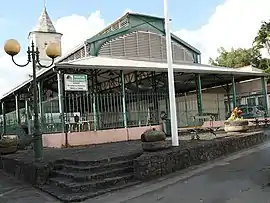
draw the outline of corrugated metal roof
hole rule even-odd
[[[162,63],[143,61],[130,60],[117,58],[99,57],[86,57],[88,58],[81,59],[68,63],[61,62],[55,65],[61,67],[87,68],[94,68],[115,69],[125,69],[149,71],[167,71],[167,63]],[[237,69],[226,67],[221,67],[192,63],[185,63],[181,64],[173,64],[174,70],[175,72],[191,73],[217,74],[241,75],[264,76],[268,75],[261,71],[245,70]]]

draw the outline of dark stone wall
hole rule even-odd
[[[268,137],[261,131],[259,132],[255,132],[243,133],[240,135],[236,135],[224,138],[222,138],[206,141],[202,141],[192,147],[184,149],[180,147],[171,148],[162,151],[154,152],[146,152],[139,157],[134,161],[134,174],[137,179],[145,181],[153,179],[193,165],[197,165],[207,161],[215,159],[246,148],[256,145],[265,141]]]
[[[24,161],[17,159],[12,158],[12,157],[11,157],[4,156],[0,157],[0,168],[4,170],[6,172],[14,176],[18,179],[30,183],[34,185],[44,184],[47,180],[53,168],[53,164],[51,163],[35,163],[31,161]]]

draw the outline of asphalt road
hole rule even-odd
[[[266,203],[270,202],[270,186],[267,184],[270,183],[270,142],[259,146],[233,155],[229,157],[181,171],[151,182],[146,183],[130,188],[92,199],[85,202],[98,203],[139,203],[143,202],[150,203],[237,203]],[[20,182],[0,171],[0,203],[55,203],[59,201],[26,184]]]
[[[91,203],[118,203],[122,202],[129,203],[205,203],[270,203],[270,175],[270,143],[266,143],[255,148],[238,153],[226,158],[210,163],[205,164],[195,168],[173,174],[157,181],[142,184],[142,185],[127,189],[123,191],[97,198],[94,202],[92,199]]]

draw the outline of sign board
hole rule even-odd
[[[88,91],[88,80],[87,75],[81,74],[64,74],[64,77],[65,91]]]

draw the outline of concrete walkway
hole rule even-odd
[[[143,202],[152,203],[180,203],[251,203],[263,203],[270,202],[270,186],[267,185],[270,183],[270,141],[268,143],[246,151],[235,154],[227,158],[210,163],[205,164],[194,168],[172,174],[157,181],[146,183],[111,194],[91,200],[86,202],[93,203],[139,203]]]

